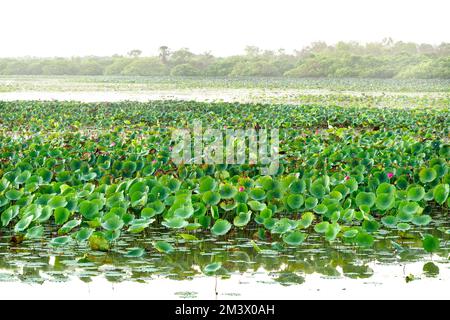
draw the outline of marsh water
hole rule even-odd
[[[377,241],[371,249],[357,248],[337,242],[330,244],[313,233],[301,247],[284,249],[272,241],[257,241],[253,231],[229,234],[227,238],[214,238],[202,233],[196,234],[198,241],[186,241],[166,229],[151,229],[144,235],[135,236],[123,235],[109,253],[91,251],[87,245],[74,243],[64,248],[54,248],[48,242],[56,230],[49,230],[42,241],[26,240],[19,244],[12,242],[10,233],[0,234],[0,299],[52,298],[157,299],[247,299],[390,298],[450,299],[450,272],[449,255],[450,247],[448,231],[450,226],[448,216],[439,212],[435,214],[431,226],[401,234],[394,230],[382,230],[375,234]],[[286,103],[314,103],[338,105],[356,104],[364,106],[415,107],[436,107],[448,105],[449,92],[355,92],[350,90],[337,92],[318,88],[299,89],[193,88],[179,89],[151,88],[144,84],[139,90],[124,85],[115,92],[103,85],[97,86],[87,83],[75,91],[72,84],[62,88],[53,82],[39,87],[34,82],[23,90],[0,92],[0,100],[71,100],[91,102],[132,100],[139,101],[176,99],[181,100]],[[441,249],[433,254],[426,253],[422,247],[422,234],[430,233],[441,238]],[[161,240],[169,242],[177,249],[172,254],[163,254],[154,249],[153,242]],[[222,267],[216,275],[205,275],[204,267],[214,262],[222,262]],[[145,254],[139,258],[125,257],[128,250],[136,247],[145,248]]]
[[[396,231],[380,231],[375,234],[376,240],[374,247],[369,249],[357,248],[341,243],[330,244],[316,235],[311,235],[305,244],[297,248],[282,248],[275,242],[252,240],[254,232],[234,233],[223,239],[213,238],[200,233],[196,235],[199,240],[186,241],[165,229],[151,229],[144,235],[122,237],[108,253],[91,251],[86,244],[74,243],[63,248],[54,248],[45,240],[24,241],[19,244],[12,242],[9,233],[2,233],[0,247],[0,277],[1,285],[0,298],[37,298],[44,296],[52,298],[191,299],[246,299],[371,298],[450,298],[448,287],[450,277],[448,219],[446,215],[439,214],[431,226],[401,234]],[[434,234],[441,239],[441,249],[432,255],[423,251],[421,237],[425,233]],[[177,249],[169,254],[158,253],[153,247],[152,242],[160,240],[168,241]],[[214,275],[206,275],[203,271],[205,266],[214,262],[222,262],[222,268]],[[134,247],[145,248],[145,254],[139,258],[126,257],[127,252]],[[53,231],[47,230],[47,240]]]

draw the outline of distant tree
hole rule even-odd
[[[387,38],[383,38],[382,43],[383,46],[388,47],[392,47],[394,44],[394,40],[390,37],[385,37]]]
[[[173,65],[184,64],[189,63],[191,59],[195,56],[192,52],[190,52],[188,48],[182,48],[173,52],[172,52],[170,61]]]
[[[130,50],[132,51],[128,52],[128,56],[135,58],[136,58],[142,55],[142,51],[137,49],[133,49],[135,50]]]
[[[171,69],[171,75],[173,76],[196,76],[200,74],[198,70],[193,66],[190,64],[186,63],[184,64],[180,64]]]
[[[167,67],[156,57],[151,57],[149,58],[144,58],[136,59],[126,66],[121,73],[122,75],[126,75],[133,76],[131,75],[146,76],[157,76],[166,75],[168,72]]]
[[[169,52],[169,48],[166,46],[161,46],[159,49],[159,56],[163,64],[167,64],[168,62],[168,58],[170,53]]]
[[[387,38],[382,41],[363,44],[355,42],[339,42],[333,46],[323,42],[314,42],[300,51],[289,53],[281,49],[277,51],[262,50],[254,46],[247,46],[244,54],[221,58],[213,56],[210,52],[195,54],[185,47],[170,53],[167,46],[160,46],[159,57],[142,57],[141,50],[131,50],[128,56],[115,55],[110,57],[49,58],[45,59],[29,58],[0,58],[0,74],[7,75],[98,75],[157,76],[161,75],[192,76],[255,76],[266,77],[273,76],[308,77],[412,78],[435,78],[450,79],[450,43],[443,43],[437,46],[407,42],[394,42],[392,38]]]
[[[261,49],[256,46],[246,46],[245,50],[245,54],[248,56],[253,57],[257,56],[261,53]]]

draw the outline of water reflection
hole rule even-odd
[[[56,282],[67,282],[75,276],[82,281],[88,283],[100,275],[113,284],[125,281],[148,282],[156,279],[191,280],[206,276],[202,272],[205,266],[214,262],[222,262],[222,267],[218,273],[219,278],[226,279],[232,276],[247,273],[255,276],[263,274],[273,281],[285,286],[304,284],[312,274],[329,279],[369,279],[384,265],[404,265],[415,262],[423,262],[423,277],[438,277],[442,268],[448,269],[449,244],[448,235],[443,231],[448,229],[447,217],[443,216],[431,226],[401,236],[395,231],[383,231],[375,235],[377,240],[373,248],[369,249],[356,248],[342,243],[329,244],[316,235],[311,236],[305,244],[299,248],[292,248],[280,250],[278,246],[268,242],[255,241],[261,250],[256,250],[251,241],[254,232],[233,234],[227,239],[219,241],[215,238],[205,237],[201,241],[188,242],[163,229],[152,229],[146,235],[122,237],[115,245],[113,251],[107,253],[93,252],[84,245],[76,244],[60,249],[53,248],[44,240],[25,241],[19,245],[10,242],[11,237],[7,234],[2,235],[0,245],[0,281],[14,281],[41,284],[47,281]],[[432,256],[422,249],[421,236],[425,233],[430,233],[442,239],[441,249]],[[171,254],[160,254],[153,249],[152,243],[159,240],[170,241],[177,250]],[[124,256],[132,246],[146,249],[145,255],[140,258],[128,258]],[[192,292],[180,292],[180,296],[191,296]]]

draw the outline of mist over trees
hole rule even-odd
[[[98,57],[94,56],[67,58],[0,58],[0,75],[93,75],[136,76],[189,76],[236,77],[248,76],[257,77],[320,77],[341,78],[346,77],[369,78],[413,78],[424,79],[433,78],[450,79],[450,43],[443,43],[437,46],[397,41],[387,38],[381,42],[362,44],[355,42],[340,42],[334,45],[330,45],[324,42],[316,42],[301,50],[288,53],[281,49],[277,51],[262,50],[258,47],[248,46],[244,54],[227,57],[216,57],[208,52],[196,54],[185,48],[173,51],[167,46],[160,46],[158,56],[147,57],[142,55],[142,51],[137,49],[129,51],[126,56]]]

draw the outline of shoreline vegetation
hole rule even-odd
[[[443,43],[439,45],[421,44],[384,39],[382,42],[362,44],[355,42],[340,42],[334,45],[330,45],[324,42],[316,42],[303,49],[289,53],[284,50],[271,51],[252,46],[245,47],[245,54],[226,57],[217,57],[208,52],[197,54],[186,48],[172,50],[165,46],[159,47],[159,56],[143,56],[142,50],[132,50],[126,55],[114,55],[110,57],[89,56],[85,57],[57,58],[20,57],[12,58],[0,58],[0,75],[7,76],[29,75],[48,76],[117,76],[204,77],[208,78],[221,77],[230,78],[249,77],[317,78],[359,78],[382,79],[450,79],[450,43]]]

